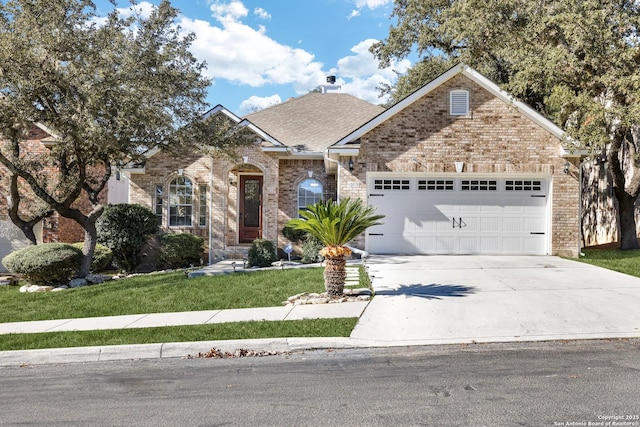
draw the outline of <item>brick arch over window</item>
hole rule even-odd
[[[298,185],[298,209],[305,209],[307,205],[311,205],[323,200],[323,186],[321,182],[312,178],[308,178],[301,181]]]

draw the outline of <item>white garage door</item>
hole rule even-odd
[[[368,181],[369,204],[376,206],[377,212],[386,216],[383,225],[370,228],[367,232],[367,249],[371,254],[546,254],[548,245],[548,204],[549,182],[547,178],[450,178],[374,176]]]

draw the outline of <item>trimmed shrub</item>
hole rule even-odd
[[[105,207],[105,211],[96,223],[98,234],[98,242],[106,246],[112,250],[114,263],[118,268],[131,273],[142,262],[142,250],[147,242],[149,236],[157,233],[159,229],[156,216],[152,210],[142,205],[130,204],[110,204]]]
[[[27,280],[33,284],[44,285],[54,285],[64,283],[75,277],[79,269],[83,255],[81,250],[71,245],[63,243],[46,243],[21,249],[8,255],[2,259],[2,263],[10,272],[22,275]]]
[[[262,267],[267,267],[277,260],[275,246],[272,241],[264,239],[255,239],[253,242],[248,252],[248,263],[249,267],[255,266]]]
[[[113,257],[113,253],[111,249],[105,246],[100,244],[96,244],[92,260],[91,269],[92,272],[97,272],[105,270],[111,262]],[[72,246],[79,248],[82,251],[84,244],[81,242],[72,244]]]
[[[282,233],[285,238],[292,242],[297,243],[303,240],[305,237],[307,233],[306,231],[298,229],[291,227],[286,226],[282,229]]]
[[[301,262],[305,264],[320,262],[324,259],[319,253],[324,245],[320,241],[309,234],[306,234],[302,246],[302,253]]]
[[[183,268],[202,264],[202,258],[204,250],[204,240],[200,237],[185,233],[179,234],[165,234],[160,237],[160,245],[157,256],[157,267],[163,269]]]

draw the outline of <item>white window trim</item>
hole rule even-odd
[[[196,196],[194,186],[195,185],[193,180],[184,176],[183,179],[188,180],[191,184],[191,192],[190,197],[192,202],[188,204],[173,204],[171,199],[172,197],[172,191],[173,183],[180,177],[177,177],[170,180],[169,185],[168,199],[167,222],[168,226],[172,228],[177,227],[189,227],[187,228],[193,227],[194,221],[195,200],[194,199]],[[181,208],[179,207],[190,207],[191,211],[190,215],[185,215],[184,217],[189,219],[189,224],[181,224],[171,225],[171,207]],[[186,185],[182,184],[180,186],[188,187]],[[178,186],[178,184],[176,184],[176,189]]]
[[[298,183],[296,187],[297,199],[297,207],[296,212],[298,212],[298,210],[306,208],[306,205],[302,206],[301,204],[300,195],[300,188],[304,182],[309,181],[309,180],[317,182],[320,186],[321,187],[320,200],[324,201],[324,189],[325,191],[324,185],[321,181],[315,178],[304,178]]]
[[[462,89],[456,89],[450,91],[450,116],[469,116],[469,91]]]

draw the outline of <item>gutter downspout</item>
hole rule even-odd
[[[213,174],[214,160],[212,155],[210,161],[209,191],[209,216],[208,239],[208,261],[209,265],[213,265],[213,252],[212,248],[213,238],[212,234],[213,226],[213,193],[214,195],[213,186]]]
[[[339,161],[330,158],[329,155],[329,149],[326,149],[324,154],[324,158],[330,162],[334,162],[337,166],[336,175],[337,175],[336,184],[336,193],[337,191],[336,198],[337,198],[336,202],[340,202],[340,193],[341,189],[340,184],[340,171],[341,165]]]

